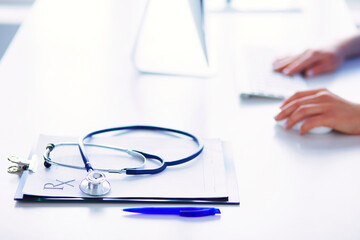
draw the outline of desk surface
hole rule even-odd
[[[239,100],[234,84],[234,70],[242,67],[235,64],[234,58],[245,44],[262,44],[276,41],[279,46],[295,39],[299,29],[316,38],[319,44],[349,34],[354,30],[342,1],[314,1],[304,10],[305,18],[298,14],[222,13],[212,12],[208,14],[209,32],[218,56],[218,74],[209,78],[194,78],[142,75],[135,70],[130,59],[131,51],[145,4],[145,0],[129,1],[39,0],[11,45],[0,66],[0,107],[1,111],[0,138],[1,151],[0,176],[3,182],[0,204],[1,214],[0,239],[66,239],[70,238],[105,239],[274,239],[359,239],[360,235],[360,150],[358,146],[360,137],[337,134],[299,136],[296,132],[282,130],[276,127],[272,118],[277,113],[279,102],[259,100],[244,101]],[[164,216],[129,216],[121,211],[132,204],[19,203],[12,200],[20,177],[6,173],[7,163],[4,157],[15,154],[26,157],[39,133],[59,135],[78,135],[89,130],[130,124],[150,124],[187,130],[206,138],[221,138],[231,142],[234,150],[241,202],[241,206],[223,206],[221,216],[194,219]],[[292,18],[306,25],[286,27],[285,21]],[[302,40],[300,44],[307,45],[310,37]]]

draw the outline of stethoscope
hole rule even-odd
[[[95,196],[101,196],[110,192],[111,186],[104,173],[105,172],[131,175],[154,174],[160,173],[165,170],[167,166],[172,166],[185,163],[197,157],[203,151],[204,146],[197,137],[187,132],[174,129],[153,126],[139,125],[132,126],[118,127],[98,130],[98,131],[91,132],[80,138],[79,143],[63,143],[53,144],[51,143],[47,145],[46,150],[43,156],[44,158],[44,167],[49,168],[52,164],[77,169],[82,169],[87,171],[87,176],[80,182],[79,187],[82,192],[88,195]],[[123,130],[131,131],[136,130],[157,131],[173,133],[191,138],[197,145],[195,152],[188,156],[180,159],[170,161],[166,161],[159,156],[136,150],[132,150],[109,146],[96,144],[85,143],[87,139],[99,134],[120,131],[125,131]],[[86,153],[85,147],[96,147],[123,152],[133,158],[141,161],[141,165],[132,168],[112,169],[105,169],[93,168]],[[78,146],[84,165],[84,167],[61,163],[55,161],[50,158],[50,154],[55,147],[59,147],[61,146]],[[147,159],[152,159],[156,160],[160,163],[157,168],[147,169],[144,168],[146,164]]]

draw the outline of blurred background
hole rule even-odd
[[[1,60],[8,47],[20,26],[30,11],[33,4],[35,0],[0,0],[0,60]]]
[[[30,12],[33,5],[36,0],[0,0],[0,62],[20,26]],[[205,0],[210,9],[229,11],[229,9],[235,10],[241,8],[243,9],[260,8],[268,9],[270,7],[279,7],[280,5],[283,7],[296,6],[297,4],[301,4],[301,1],[295,0]],[[360,0],[345,0],[349,8],[355,22],[358,27],[360,27]]]

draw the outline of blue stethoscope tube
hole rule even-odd
[[[130,175],[151,174],[155,174],[161,172],[168,166],[172,166],[182,164],[191,160],[197,157],[203,150],[204,146],[199,139],[190,133],[174,129],[159,127],[155,126],[139,125],[135,125],[133,126],[129,126],[119,127],[113,128],[103,129],[86,134],[85,136],[80,138],[79,143],[79,147],[80,153],[84,163],[86,171],[90,171],[94,170],[92,166],[86,153],[85,146],[84,142],[88,139],[94,136],[99,134],[117,131],[130,130],[139,130],[158,131],[174,133],[182,135],[189,137],[197,144],[197,148],[195,152],[187,157],[176,160],[170,161],[164,161],[161,157],[151,154],[136,150],[131,151],[137,152],[141,154],[146,158],[154,159],[159,161],[161,165],[157,168],[151,169],[126,169],[126,174]]]

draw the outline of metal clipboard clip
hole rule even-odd
[[[8,161],[15,164],[8,167],[7,171],[9,172],[7,173],[14,173],[21,172],[25,170],[29,170],[33,172],[35,172],[37,168],[38,164],[38,158],[36,154],[33,154],[30,160],[19,158],[21,157],[13,156],[8,157]]]

